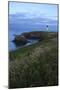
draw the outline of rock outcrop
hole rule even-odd
[[[56,31],[55,33],[53,32],[49,32],[39,31],[35,31],[33,32],[27,32],[23,33],[20,35],[15,35],[15,37],[13,41],[17,46],[26,45],[24,44],[28,43],[28,40],[36,40],[40,41],[45,39],[46,37],[46,39],[56,37],[57,35]]]
[[[20,35],[17,36],[16,35],[13,41],[16,45],[17,46],[25,45],[27,42],[26,38],[24,36]]]

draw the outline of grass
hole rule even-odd
[[[52,37],[54,38],[47,38],[46,40],[46,38],[43,40],[37,43],[30,46],[24,47],[19,49],[15,51],[9,52],[9,88],[18,88],[33,87],[48,86],[53,86],[58,85],[58,46],[57,37]]]

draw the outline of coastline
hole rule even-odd
[[[28,35],[30,33],[31,34],[31,33],[36,33],[37,32],[37,33],[48,33],[49,34],[49,33],[55,33],[58,34],[58,32],[51,32],[49,31],[49,32],[46,31],[33,31],[33,32],[24,32],[24,33],[22,33],[20,35],[14,35],[14,39],[11,42],[14,45],[15,48],[10,49],[10,51],[14,51],[20,48],[22,48],[34,44],[35,43],[35,41],[38,42],[40,39],[47,36],[46,35],[44,37],[43,34],[41,36],[39,35],[39,37],[37,39],[34,37],[35,39],[32,38],[31,39],[28,38],[25,39],[30,40],[30,42],[27,41],[24,45],[23,44],[18,46],[18,43],[16,48],[16,43],[15,43],[17,41],[17,39],[15,40],[16,37],[19,37],[19,38],[23,36],[25,37],[24,34],[27,34]],[[19,44],[21,40],[19,40]],[[31,42],[33,40],[33,42]],[[24,39],[24,38],[21,38]],[[30,36],[31,37],[31,36]],[[15,41],[15,42],[14,41]]]

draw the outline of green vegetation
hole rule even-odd
[[[39,86],[37,87],[44,86],[53,86],[58,85],[58,43],[57,39],[58,39],[56,32],[54,35],[52,33],[48,33],[48,35],[46,32],[45,37],[43,34],[44,38],[44,39],[35,44],[28,46],[18,49],[15,51],[9,52],[9,88],[20,88],[24,87],[22,88],[27,87],[35,87]]]

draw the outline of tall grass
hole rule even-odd
[[[58,51],[56,38],[55,40],[53,39],[49,40],[48,41],[46,40],[41,43],[40,43],[30,46],[20,49],[14,52],[10,52],[10,56],[9,67],[9,88],[20,88],[24,87],[22,88],[27,87],[35,87],[39,86],[37,87],[44,86],[53,86],[58,85]]]

